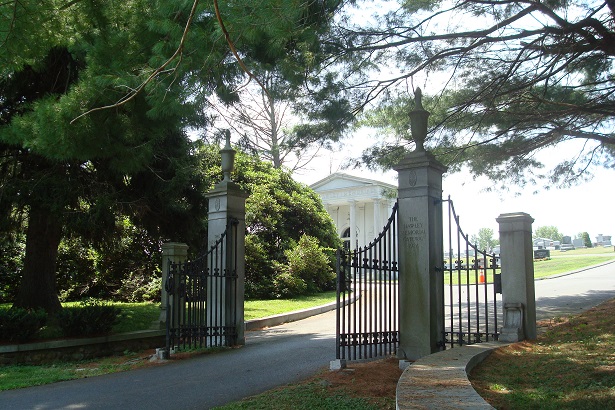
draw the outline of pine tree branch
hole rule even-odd
[[[174,54],[150,74],[146,80],[142,82],[139,86],[117,102],[106,106],[91,109],[71,120],[70,124],[72,124],[81,118],[95,112],[108,109],[117,108],[124,105],[135,98],[152,81],[160,74],[166,71],[167,67],[177,58],[181,58],[185,44],[188,32],[195,15],[199,0],[194,0],[192,7],[179,44]]]
[[[214,8],[217,20],[232,53],[235,58],[242,69],[248,76],[249,78],[254,80],[261,88],[268,96],[270,94],[264,84],[252,73],[246,65],[243,60],[239,55],[236,48],[234,43],[230,37],[230,35],[226,28],[219,9],[218,0],[213,0]]]

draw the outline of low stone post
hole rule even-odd
[[[170,242],[162,244],[162,262],[161,266],[162,272],[161,307],[161,310],[158,322],[154,323],[154,327],[157,329],[166,329],[167,315],[168,296],[165,289],[165,285],[168,279],[169,269],[170,264],[173,263],[185,262],[187,258],[188,245],[182,243]]]
[[[237,224],[236,235],[237,246],[236,253],[232,255],[227,253],[223,258],[225,263],[229,258],[233,258],[236,262],[235,268],[237,277],[236,281],[235,298],[230,297],[230,289],[224,284],[224,290],[219,293],[211,291],[212,287],[208,283],[207,317],[211,317],[210,309],[222,309],[225,325],[235,323],[237,338],[233,344],[241,345],[245,344],[244,306],[245,282],[245,202],[249,194],[245,192],[235,183],[231,180],[230,175],[233,168],[234,152],[230,145],[230,135],[227,131],[225,147],[221,150],[222,156],[222,168],[224,176],[223,180],[214,187],[207,195],[209,203],[208,222],[208,247],[213,246],[227,228],[229,219],[235,220]],[[234,306],[229,304],[234,298]]]
[[[416,89],[416,109],[410,113],[413,139],[416,143],[416,149],[407,155],[395,168],[399,174],[398,207],[400,320],[400,338],[399,359],[415,360],[439,350],[438,342],[442,339],[444,295],[442,269],[443,257],[442,196],[442,176],[447,168],[439,163],[431,153],[425,151],[423,145],[427,132],[427,118],[429,114],[421,105],[420,89]]]
[[[505,342],[514,342],[526,339],[535,339],[537,335],[536,322],[536,311],[533,258],[532,229],[533,218],[528,214],[522,212],[502,214],[496,219],[499,224],[502,296],[504,311],[504,323],[499,340]]]

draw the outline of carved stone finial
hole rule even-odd
[[[231,182],[230,176],[232,171],[234,167],[235,150],[231,147],[230,142],[230,132],[227,128],[225,131],[225,136],[226,142],[224,147],[221,151],[221,163],[223,175],[223,181]]]
[[[414,97],[415,105],[415,109],[418,110],[422,110],[424,109],[422,105],[422,91],[420,87],[417,87],[415,91],[415,99]]]
[[[410,112],[411,128],[411,134],[416,146],[415,151],[420,152],[425,151],[424,144],[427,134],[427,123],[430,113],[423,108],[422,103],[422,91],[418,86],[415,90],[415,98],[414,96],[415,105],[414,109]]]

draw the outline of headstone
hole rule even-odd
[[[546,249],[537,249],[539,250],[534,250],[534,259],[543,259],[550,258],[550,250]]]
[[[563,236],[562,240],[562,244],[572,244],[572,241],[570,236]]]

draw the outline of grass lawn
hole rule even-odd
[[[149,364],[149,354],[129,352],[122,356],[117,356],[85,361],[65,362],[61,362],[49,365],[0,365],[0,391],[27,387],[52,383],[68,380],[91,377],[99,375],[135,369]]]
[[[323,305],[332,302],[336,300],[336,291],[327,292],[308,296],[303,296],[293,299],[258,300],[246,300],[244,306],[244,315],[246,320],[251,320],[304,309]]]
[[[540,278],[568,272],[581,269],[609,261],[615,260],[615,253],[612,247],[605,248],[603,247],[597,247],[595,248],[582,248],[564,252],[556,251],[551,251],[551,258],[548,260],[539,260],[534,262],[535,277]]]
[[[607,262],[615,260],[615,253],[612,247],[605,248],[601,247],[597,248],[584,248],[563,252],[552,250],[550,260],[534,260],[534,274],[535,278],[541,278],[574,271],[586,268]],[[460,279],[457,271],[453,271],[452,280],[453,285],[468,283],[466,272],[462,269]],[[492,269],[486,269],[486,280],[489,284],[493,282]],[[471,284],[476,283],[477,278],[473,270],[471,270],[469,280]],[[451,282],[449,273],[445,272],[444,281],[446,285]],[[498,268],[496,273],[500,273]]]
[[[533,341],[524,341],[497,350],[473,370],[470,378],[475,389],[493,406],[498,409],[558,409],[615,409],[615,298],[578,316],[560,319],[555,323],[540,323],[548,330]]]
[[[244,306],[245,314],[244,312],[245,320],[249,320],[261,318],[322,305],[335,301],[336,297],[335,291],[313,295],[303,296],[293,299],[257,300],[246,300]],[[113,331],[116,333],[138,330],[145,330],[149,329],[154,321],[158,320],[160,309],[158,304],[148,303],[113,303],[122,309],[123,316],[120,322],[115,326]]]

